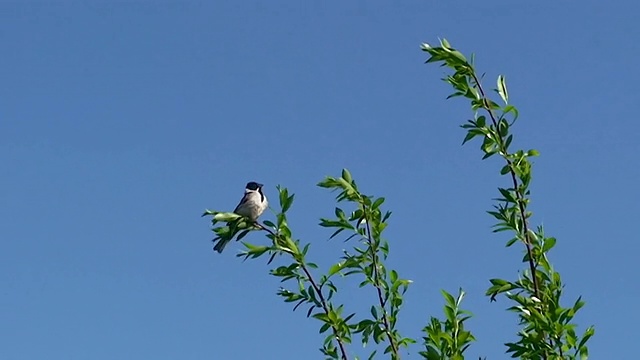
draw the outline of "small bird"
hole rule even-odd
[[[262,190],[263,185],[252,181],[252,182],[247,183],[243,197],[233,212],[246,218],[253,222],[256,222],[258,218],[268,206],[268,201]],[[224,239],[219,237],[213,240],[218,240],[214,248],[215,251],[221,253],[230,240],[232,238],[226,238]],[[234,223],[229,225],[233,228],[237,227],[241,219],[234,220]]]
[[[235,209],[233,213],[246,217],[255,222],[268,206],[268,202],[266,197],[262,191],[263,184],[260,184],[254,181],[247,183],[244,195],[240,202]]]

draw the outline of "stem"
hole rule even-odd
[[[327,301],[324,296],[320,288],[317,284],[303,261],[295,256],[292,256],[301,268],[315,292],[319,299],[321,303],[324,312],[328,317],[330,310]],[[348,360],[344,344],[338,333],[338,329],[333,325],[331,325],[332,330],[336,341],[340,350],[342,360]],[[255,225],[275,237],[280,236],[277,234],[270,229],[255,221]]]
[[[505,147],[501,136],[498,136],[501,147],[501,152],[504,154],[503,157],[509,166],[511,178],[522,222],[522,227],[524,234],[524,244],[525,244],[528,257],[528,261],[534,288],[534,294],[537,299],[541,300],[536,272],[536,266],[532,254],[531,241],[530,243],[528,224],[526,217],[526,211],[522,195],[518,190],[518,181],[515,172],[512,167],[512,162],[507,156],[507,150]],[[498,122],[491,108],[486,101],[487,98],[481,84],[474,71],[471,71],[471,75],[482,96],[486,111],[488,112],[493,124],[497,131],[499,131]],[[543,354],[543,359],[547,360],[547,355],[545,351]]]
[[[534,288],[534,294],[540,300],[538,281],[537,282],[536,269],[532,254],[531,244],[529,240],[528,230],[528,224],[526,218],[526,210],[524,206],[524,202],[521,194],[517,191],[518,187],[518,181],[515,172],[512,168],[512,161],[505,156],[503,156],[509,167],[511,178],[518,202],[518,206],[522,222],[525,243],[528,256],[528,261],[532,277]],[[486,95],[474,71],[471,76],[472,76],[484,100],[486,99]],[[488,106],[485,108],[489,114],[495,128],[498,129],[498,123],[494,114],[490,107]],[[500,136],[500,146],[504,146],[504,145]],[[502,152],[506,155],[506,149],[502,148]]]
[[[371,233],[371,229],[369,224],[369,220],[365,217],[367,235],[367,239],[372,259],[374,286],[376,288],[379,302],[382,312],[383,322],[385,329],[392,351],[392,359],[400,359],[398,352],[398,349],[391,331],[390,324],[388,318],[388,314],[385,307],[385,302],[380,285],[380,279],[377,262],[378,258],[377,253],[373,246],[374,242]]]
[[[556,345],[559,351],[559,354],[562,359],[564,359],[564,355],[562,349],[562,342],[560,337],[558,337],[556,341]]]

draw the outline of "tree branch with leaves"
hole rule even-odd
[[[523,259],[528,269],[522,272],[520,278],[514,281],[492,279],[487,294],[493,301],[500,293],[516,304],[508,309],[518,314],[522,328],[518,333],[518,341],[507,343],[507,354],[525,359],[585,359],[588,355],[587,341],[594,333],[594,327],[588,327],[580,338],[575,332],[576,325],[571,322],[576,312],[585,304],[579,297],[571,307],[565,308],[560,305],[563,288],[560,275],[550,264],[547,255],[556,243],[556,238],[546,236],[541,225],[534,232],[528,222],[533,213],[527,209],[530,202],[530,185],[532,177],[532,165],[529,158],[540,155],[535,149],[514,151],[510,148],[513,138],[510,130],[518,118],[518,109],[510,104],[504,75],[498,76],[496,91],[504,105],[500,105],[488,96],[473,65],[473,56],[471,62],[443,39],[438,47],[422,44],[422,50],[430,54],[427,63],[438,63],[453,70],[453,74],[446,76],[443,80],[451,85],[456,91],[447,98],[462,97],[469,99],[475,117],[460,126],[467,131],[463,144],[478,136],[483,140],[480,146],[484,160],[498,154],[505,162],[499,174],[508,176],[510,187],[498,188],[500,195],[493,210],[487,212],[497,220],[493,232],[511,231],[513,237],[505,243],[509,247],[518,242],[523,245],[525,253]]]
[[[214,248],[220,252],[232,240],[243,240],[250,232],[263,232],[270,243],[266,245],[256,245],[243,241],[244,249],[238,256],[246,260],[268,257],[267,264],[272,266],[270,274],[279,278],[283,285],[276,293],[295,309],[307,307],[306,315],[321,322],[319,332],[326,335],[320,350],[326,359],[360,359],[348,352],[354,335],[359,335],[362,345],[374,343],[367,359],[374,359],[380,350],[392,360],[399,360],[415,339],[401,335],[397,325],[405,294],[411,282],[385,266],[389,255],[389,241],[382,236],[392,212],[382,210],[385,198],[362,194],[348,170],[344,169],[339,177],[326,177],[317,186],[337,192],[336,201],[341,207],[336,207],[332,218],[321,218],[319,226],[333,230],[329,239],[348,234],[344,242],[351,244],[325,272],[321,271],[316,264],[307,260],[311,244],[295,239],[286,218],[295,197],[285,188],[277,186],[280,209],[276,213],[276,221],[255,222],[233,213],[206,210],[204,216],[210,216],[214,235]],[[492,232],[507,232],[511,235],[505,246],[522,245],[524,267],[515,280],[492,278],[485,294],[493,301],[502,294],[512,304],[507,310],[517,314],[520,325],[516,340],[506,343],[506,351],[511,357],[530,360],[588,359],[587,341],[594,335],[594,327],[589,327],[579,336],[573,319],[584,303],[580,297],[569,306],[562,305],[563,285],[560,274],[551,264],[548,255],[556,243],[556,239],[545,234],[541,225],[533,229],[530,223],[533,212],[529,210],[532,173],[531,158],[540,155],[536,150],[513,150],[511,146],[514,136],[511,131],[518,118],[518,109],[510,104],[505,77],[498,76],[495,91],[501,100],[492,100],[472,62],[443,39],[438,46],[423,44],[421,49],[431,55],[426,63],[438,63],[454,72],[443,79],[455,89],[449,97],[463,97],[470,101],[473,118],[460,126],[466,131],[463,144],[477,138],[481,139],[480,149],[484,159],[496,156],[503,160],[499,173],[507,177],[507,186],[497,188],[499,195],[489,213],[496,221]],[[432,316],[423,330],[422,350],[417,353],[427,360],[462,360],[475,337],[465,326],[472,314],[460,306],[465,295],[461,288],[456,296],[441,290],[445,300],[443,320]],[[345,280],[354,278],[359,281],[359,288],[372,294],[368,313],[346,312],[346,305],[338,301],[338,290],[346,285]]]

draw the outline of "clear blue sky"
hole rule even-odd
[[[590,346],[593,359],[627,359],[637,354],[630,342],[640,322],[638,269],[639,159],[638,103],[639,7],[636,1],[539,4],[509,1],[456,5],[443,2],[407,1],[400,4],[365,1],[329,2],[55,2],[5,1],[0,4],[0,193],[0,359],[320,359],[318,325],[274,296],[279,284],[262,260],[243,263],[233,255],[242,247],[233,242],[222,255],[212,252],[210,223],[199,216],[205,208],[233,210],[248,180],[262,181],[274,202],[277,183],[289,187],[297,196],[289,219],[296,237],[312,243],[310,259],[325,265],[340,254],[341,241],[325,241],[330,232],[316,227],[317,219],[333,213],[333,195],[314,186],[321,179],[348,167],[365,192],[387,197],[386,207],[394,212],[387,235],[391,245],[390,267],[413,280],[399,324],[404,335],[418,337],[429,316],[441,314],[440,288],[455,292],[460,285],[469,293],[464,305],[476,314],[470,325],[479,340],[468,352],[470,358],[505,359],[503,343],[515,339],[516,317],[504,311],[508,302],[490,303],[483,294],[491,277],[517,278],[521,248],[504,248],[506,235],[490,233],[491,218],[485,214],[504,179],[497,175],[501,164],[495,159],[481,162],[477,143],[460,147],[464,132],[457,126],[471,116],[465,100],[444,100],[451,90],[440,80],[445,70],[422,62],[427,58],[418,45],[445,37],[466,54],[474,52],[490,87],[498,74],[506,75],[512,101],[520,110],[515,146],[538,149],[532,190],[534,221],[559,240],[550,257],[566,282],[566,305],[582,294],[587,304],[576,320],[581,329],[593,323],[597,332]],[[368,300],[370,293],[345,288],[342,299]],[[258,233],[246,238],[255,244],[265,241]],[[367,354],[357,344],[351,354]]]

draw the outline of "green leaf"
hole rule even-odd
[[[513,139],[513,135],[510,135],[506,138],[504,148],[507,149],[508,149]]]
[[[265,220],[264,222],[263,220],[263,224],[268,227],[274,228],[276,227],[274,223],[268,220]]]
[[[331,235],[329,239],[331,239],[338,235],[340,233],[346,229],[344,228],[340,228],[338,229]]]
[[[501,108],[498,104],[487,98],[484,98],[483,101],[482,107],[488,110],[490,109],[493,110],[497,110]]]
[[[469,87],[467,88],[467,92],[465,95],[466,97],[477,100],[481,98],[481,97],[478,91],[475,87]]]
[[[233,213],[217,213],[213,216],[216,221],[229,222],[236,220],[242,217],[243,216]]]
[[[349,171],[347,169],[343,169],[342,172],[342,179],[343,179],[349,183],[352,183],[353,180],[351,175]]]
[[[451,98],[464,95],[464,93],[458,92],[451,94],[445,98],[447,99],[447,100]]]
[[[282,210],[284,212],[285,212],[290,208],[293,203],[295,194],[293,194],[287,198],[286,208],[285,206]]]
[[[465,58],[463,54],[456,50],[453,50],[450,52],[453,57],[460,62],[460,63],[465,64],[467,63],[467,59]]]
[[[510,282],[506,280],[497,278],[495,278],[489,280],[492,285],[500,286],[500,287],[505,285],[510,284]]]
[[[325,188],[333,188],[337,186],[337,180],[334,178],[330,177],[326,177],[326,178],[318,183],[317,186]]]
[[[395,283],[398,279],[398,275],[397,271],[393,270],[391,270],[389,274],[391,282],[391,283]]]
[[[202,215],[200,216],[203,217],[209,215],[214,215],[218,212],[206,209]]]
[[[383,197],[379,197],[381,198],[376,199],[374,203],[372,204],[372,208],[375,209],[379,208],[379,207],[383,202],[384,204],[385,198]]]
[[[346,228],[345,223],[341,221],[332,220],[321,218],[320,221],[319,225],[323,227],[335,227]]]
[[[373,351],[368,358],[368,360],[373,360],[375,355],[376,355],[377,351]]]
[[[324,324],[323,324],[319,330],[320,335],[321,334],[327,331],[331,326],[331,324],[330,323],[326,323]]]
[[[454,297],[451,294],[444,290],[441,290],[441,293],[445,299],[447,304],[453,307],[454,305],[455,307],[455,301]]]
[[[499,75],[497,81],[497,90],[500,96],[506,105],[508,102],[508,95],[505,78],[501,75]]]
[[[586,347],[581,347],[580,350],[580,359],[583,360],[587,360],[588,358],[588,348]]]
[[[279,202],[281,205],[282,206],[286,201],[287,196],[288,198],[288,192],[287,188],[279,188]]]
[[[440,56],[436,56],[434,55],[432,56],[424,62],[426,63],[430,63],[440,61],[442,61],[442,58]]]
[[[507,136],[509,129],[509,125],[508,123],[505,119],[501,119],[498,123],[498,132],[501,137],[503,137]]]
[[[519,114],[517,108],[516,108],[512,105],[508,105],[503,108],[503,115],[507,115],[507,114],[511,113],[513,114],[512,125],[518,118]]]
[[[472,130],[469,130],[462,143],[463,146],[464,144],[472,139],[476,136],[477,136],[482,134]]]
[[[242,257],[246,258],[244,259],[253,258],[257,258],[261,256],[268,251],[272,249],[271,247],[263,246],[258,246],[254,245],[244,242],[241,243],[247,248],[247,250],[240,253],[235,256]]]
[[[543,252],[546,252],[555,246],[556,242],[556,239],[552,237],[550,238],[546,238],[542,249]]]
[[[334,275],[340,271],[343,267],[344,262],[340,262],[331,266],[329,270],[327,275],[330,277]]]
[[[515,198],[510,190],[502,188],[498,188],[499,191],[505,200],[512,203],[516,203],[516,202]]]
[[[484,160],[496,154],[497,152],[494,150],[486,152],[484,156],[483,155],[482,160]]]
[[[517,237],[515,237],[513,238],[508,241],[507,242],[505,246],[505,247],[509,247],[511,246],[519,240]]]
[[[593,326],[589,326],[591,327],[588,327],[583,335],[582,339],[577,347],[581,349],[581,352],[583,348],[586,349],[584,346],[589,339],[595,334],[595,330]]]
[[[574,313],[576,312],[585,305],[585,302],[581,300],[583,299],[580,297],[579,297],[574,304],[574,305],[572,308],[572,309]]]

